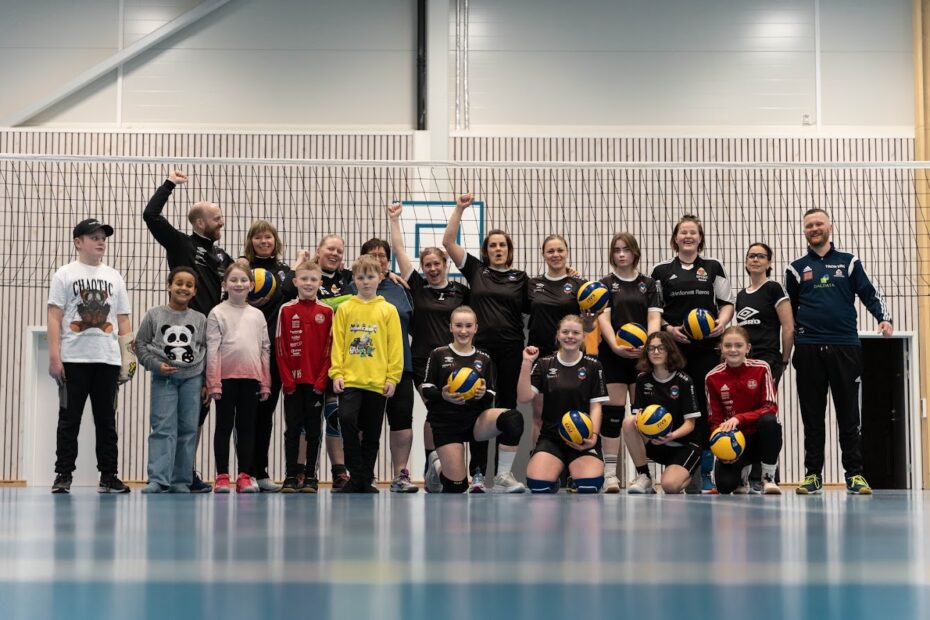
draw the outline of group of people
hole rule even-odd
[[[553,493],[563,484],[579,493],[620,493],[618,456],[624,443],[637,470],[628,493],[656,493],[648,461],[664,465],[659,486],[666,492],[779,493],[777,467],[783,439],[775,393],[789,360],[795,366],[804,431],[806,477],[796,491],[808,495],[822,490],[827,389],[834,395],[847,490],[858,495],[872,492],[862,473],[858,389],[862,363],[854,301],[858,295],[886,337],[893,333],[890,312],[856,256],[833,247],[831,217],[820,208],[807,211],[803,223],[808,252],[788,266],[784,286],[771,279],[773,251],[765,242],[749,245],[744,264],[750,284],[734,296],[726,270],[718,260],[703,256],[705,237],[700,219],[684,214],[670,233],[674,256],[642,274],[639,241],[629,232],[616,233],[608,246],[607,305],[598,315],[580,310],[577,294],[587,281],[571,268],[569,242],[554,233],[541,243],[546,272],[534,278],[513,266],[514,244],[506,230],[489,230],[476,257],[459,244],[459,226],[473,196],[459,196],[443,236],[443,248],[419,248],[419,270],[405,247],[400,224],[402,205],[389,205],[390,240],[370,239],[347,270],[341,236],[324,235],[314,253],[302,249],[291,266],[282,261],[282,241],[271,222],[255,221],[236,260],[219,247],[224,218],[216,204],[198,201],[189,210],[190,235],[179,231],[161,214],[174,189],[188,180],[182,171],[173,171],[147,204],[142,219],[167,254],[167,304],[149,309],[133,339],[126,283],[103,259],[113,228],[91,218],[73,228],[77,259],[55,272],[48,302],[50,373],[61,388],[54,493],[70,491],[82,410],[89,394],[92,401],[101,492],[129,492],[117,476],[115,398],[119,383],[131,379],[137,361],[151,373],[151,426],[146,493],[251,492],[318,492],[318,454],[324,442],[332,467],[333,493],[377,493],[374,470],[385,416],[389,422],[393,493],[417,492],[407,468],[413,440],[413,405],[418,392],[429,412],[422,432],[426,454],[425,488],[428,492],[486,492],[485,471],[496,470],[491,491]],[[195,451],[211,402],[215,402],[215,480],[212,488],[194,472]],[[274,410],[284,391],[286,476],[280,486],[267,473]],[[707,447],[714,429],[743,431],[747,446],[735,462],[716,462]],[[525,428],[517,403],[532,403],[534,447],[523,484],[510,472]],[[648,439],[636,426],[636,413],[659,404],[673,416],[670,433]],[[579,444],[565,441],[558,432],[564,413],[583,410],[591,420],[591,433]],[[682,326],[693,309],[704,309],[717,319],[708,337],[694,340]],[[642,324],[647,334],[643,347],[630,347],[617,339],[616,332],[627,323]],[[478,376],[470,399],[449,386],[449,378],[465,368]],[[238,470],[231,476],[229,448],[234,429]],[[450,259],[468,285],[448,278]],[[387,269],[393,255],[398,272]]]

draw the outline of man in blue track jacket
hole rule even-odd
[[[887,306],[855,254],[838,251],[831,241],[832,221],[823,209],[813,208],[805,213],[803,223],[805,237],[809,245],[807,253],[791,263],[786,272],[786,286],[795,319],[795,350],[793,359],[805,438],[805,479],[797,489],[798,494],[815,494],[821,491],[824,460],[826,398],[828,386],[833,395],[847,489],[850,494],[871,494],[871,489],[862,474],[859,398],[860,380],[863,366],[861,344],[858,336],[855,297],[859,297],[867,309],[879,322],[879,332],[887,338],[893,334],[892,318]]]

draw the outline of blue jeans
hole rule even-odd
[[[153,373],[151,381],[151,430],[148,440],[149,451],[148,464],[148,480],[163,485],[190,485],[192,481],[192,471],[200,411],[202,376],[198,375],[185,379],[180,379]]]

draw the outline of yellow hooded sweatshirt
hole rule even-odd
[[[355,295],[343,303],[335,314],[333,325],[332,362],[328,375],[333,379],[343,378],[346,388],[356,388],[383,393],[385,383],[389,381],[396,385],[401,380],[404,359],[401,326],[397,309],[379,295],[366,302]]]

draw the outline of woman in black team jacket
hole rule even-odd
[[[267,221],[257,220],[251,226],[246,236],[243,253],[238,261],[247,261],[251,270],[264,269],[275,281],[272,295],[259,299],[250,299],[250,303],[262,311],[267,324],[272,350],[275,346],[276,327],[281,304],[297,297],[296,286],[293,280],[293,268],[281,260],[283,245],[275,227]],[[256,417],[253,471],[249,472],[257,482],[260,492],[279,492],[280,488],[269,476],[267,469],[274,414],[281,390],[281,382],[277,367],[276,356],[271,355],[271,393],[268,399],[259,403]],[[310,257],[308,250],[299,250],[294,267]]]

